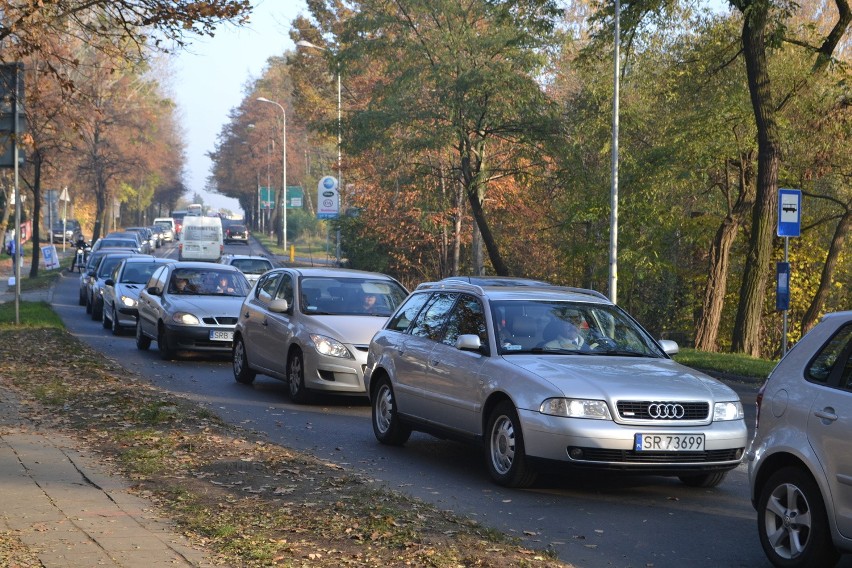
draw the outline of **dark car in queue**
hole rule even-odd
[[[531,486],[541,468],[565,471],[573,467],[678,477],[685,485],[712,488],[741,463],[748,437],[741,402],[736,392],[716,379],[674,362],[669,356],[679,351],[675,341],[655,341],[633,318],[596,291],[550,286],[477,286],[453,280],[421,284],[371,340],[364,378],[371,401],[374,436],[383,444],[404,445],[414,430],[472,443],[482,448],[487,471],[495,483],[511,487]]]
[[[287,268],[272,269],[260,277],[242,307],[234,339],[233,368],[236,382],[251,384],[258,372],[283,381],[287,384],[290,397],[295,403],[306,403],[316,392],[361,396],[366,396],[363,374],[370,339],[383,325],[387,318],[407,296],[407,290],[392,277],[379,273],[335,268]]]
[[[131,256],[142,256],[148,258],[154,258],[147,255],[138,255],[134,252],[112,251],[106,249],[108,252],[102,256],[99,262],[89,275],[87,286],[87,291],[86,312],[90,315],[92,320],[100,321],[102,317],[103,303],[103,290],[105,281],[122,260]]]
[[[137,255],[122,260],[104,282],[102,289],[103,295],[102,323],[104,328],[111,329],[113,335],[119,335],[125,328],[135,328],[137,315],[137,307],[139,295],[156,269],[164,264],[177,262],[173,259]]]
[[[231,352],[235,326],[238,320],[241,306],[251,287],[244,275],[235,267],[205,262],[180,261],[159,267],[153,274],[140,294],[137,306],[136,343],[138,349],[147,351],[152,341],[156,341],[161,357],[166,360],[174,358],[179,351],[191,351],[226,354]]]
[[[241,243],[248,244],[249,236],[249,232],[246,226],[241,224],[230,224],[225,230],[224,237],[224,241],[226,244],[237,243]]]

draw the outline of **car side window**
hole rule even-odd
[[[480,339],[482,345],[488,345],[488,338],[486,325],[483,308],[479,301],[474,297],[466,295],[462,295],[450,315],[442,342],[447,345],[454,346],[459,336],[467,334],[477,335]]]
[[[146,289],[152,287],[158,286],[165,290],[165,279],[164,274],[167,270],[164,266],[155,271],[149,279],[146,285]]]
[[[293,303],[293,285],[292,276],[287,273],[282,273],[281,281],[276,294],[275,299],[282,299],[287,301],[291,307]]]
[[[425,337],[437,341],[441,340],[441,333],[448,316],[458,296],[458,293],[435,293],[426,306],[417,317],[413,324],[410,332],[412,336]]]
[[[277,288],[282,276],[282,273],[276,273],[267,276],[262,282],[260,282],[256,290],[255,295],[258,300],[266,304],[272,301]]]
[[[849,360],[852,340],[852,323],[841,328],[823,347],[812,360],[805,371],[808,380],[820,383],[827,383],[836,367],[843,376],[839,384],[844,388],[850,388],[850,380],[852,380]]]
[[[417,315],[430,296],[428,293],[412,294],[408,299],[392,317],[387,324],[386,329],[403,332],[408,328],[411,322]]]

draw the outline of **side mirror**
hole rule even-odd
[[[482,346],[479,336],[474,334],[463,334],[458,337],[456,341],[456,348],[460,350],[471,351],[480,351]]]
[[[162,290],[157,286],[153,286],[146,289],[146,291],[150,294],[156,296],[158,296],[162,294]]]
[[[115,281],[113,279],[109,278],[110,279],[106,279],[104,283],[105,286],[113,286],[115,285]]]
[[[268,306],[269,311],[275,313],[284,313],[288,311],[290,306],[286,300],[282,299],[275,299],[270,302]]]
[[[670,340],[660,339],[658,343],[663,350],[667,355],[671,356],[675,355],[679,353],[679,347],[676,341]]]

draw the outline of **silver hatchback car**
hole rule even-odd
[[[748,438],[739,396],[723,383],[672,361],[667,353],[677,353],[677,344],[668,340],[657,343],[634,319],[597,292],[573,288],[521,286],[484,286],[445,281],[420,285],[370,343],[365,379],[371,401],[373,430],[380,443],[404,445],[413,430],[484,444],[487,469],[495,483],[518,488],[532,484],[540,465],[571,466],[676,476],[689,486],[710,487],[720,483],[728,471],[740,465]]]
[[[404,287],[391,277],[378,273],[332,268],[281,268],[269,271],[262,275],[243,304],[235,331],[233,354],[233,370],[236,381],[250,385],[258,372],[287,382],[291,399],[298,403],[308,402],[311,391],[340,394],[367,396],[362,376],[370,340],[409,293]]]
[[[852,310],[828,315],[793,347],[772,372],[758,394],[758,412],[755,436],[747,454],[752,501],[757,511],[760,542],[769,560],[776,566],[791,567],[832,566],[837,562],[840,552],[852,553]]]

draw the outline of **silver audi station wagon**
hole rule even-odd
[[[514,488],[531,485],[543,464],[629,471],[677,477],[690,486],[713,487],[741,462],[748,439],[741,402],[734,391],[717,380],[672,361],[668,355],[678,352],[676,342],[654,340],[633,318],[596,291],[573,288],[521,286],[481,286],[459,282],[447,281],[421,284],[374,337],[369,347],[365,381],[371,401],[373,430],[380,443],[404,445],[413,430],[484,444],[487,469],[494,482]]]

